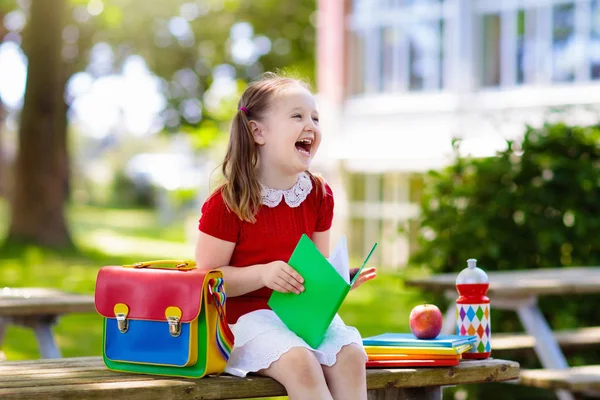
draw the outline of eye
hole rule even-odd
[[[313,121],[317,123],[319,122],[319,118],[317,117],[318,118],[313,118]]]
[[[291,117],[293,118],[298,118],[302,119],[302,115],[300,114],[296,114]]]

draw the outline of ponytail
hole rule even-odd
[[[250,130],[248,118],[246,114],[249,111],[240,109],[233,119],[227,152],[222,167],[223,175],[226,181],[222,187],[222,196],[227,207],[245,222],[255,222],[255,216],[261,203],[261,188],[256,175],[256,168],[258,161],[258,149]]]

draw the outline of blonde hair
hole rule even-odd
[[[270,107],[274,96],[287,88],[297,85],[310,89],[304,81],[294,78],[280,76],[274,73],[269,72],[264,74],[259,80],[250,83],[242,95],[238,103],[238,110],[233,119],[231,127],[228,148],[222,166],[222,171],[225,182],[220,187],[223,199],[227,207],[238,216],[241,220],[252,223],[256,221],[255,217],[261,205],[261,186],[257,178],[258,146],[254,140],[249,124],[251,120],[261,121]],[[325,186],[323,180],[307,171],[314,183],[319,182],[321,187]]]

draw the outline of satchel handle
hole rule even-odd
[[[196,263],[192,260],[153,260],[151,261],[139,262],[134,264],[128,265],[123,265],[124,268],[148,268],[169,269],[173,269],[166,267],[155,267],[158,265],[172,265],[176,270],[183,271],[191,270],[196,268]]]

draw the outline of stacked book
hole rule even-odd
[[[477,340],[477,336],[440,335],[434,339],[419,339],[409,333],[387,333],[363,339],[363,344],[368,356],[367,367],[404,367],[453,366],[458,365],[462,354],[470,349]]]

